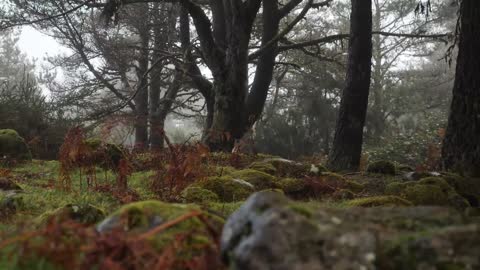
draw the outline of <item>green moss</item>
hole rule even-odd
[[[94,224],[100,221],[105,217],[105,213],[100,209],[92,205],[88,204],[68,204],[64,206],[59,208],[52,211],[48,211],[43,214],[36,219],[36,224],[42,224],[53,219],[57,222],[63,222],[68,220],[72,220],[80,223],[89,225]]]
[[[236,171],[237,170],[233,167],[229,166],[213,166],[215,167],[211,167],[210,166],[209,171],[214,173],[210,173],[211,176],[222,176],[230,174]]]
[[[456,174],[450,173],[442,173],[442,178],[445,179],[448,184],[455,189],[456,192],[468,200],[471,206],[476,207],[480,207],[480,178],[463,177]]]
[[[304,205],[293,203],[294,204],[290,204],[287,206],[295,212],[299,214],[308,218],[310,218],[314,215],[313,214],[312,210],[307,207],[304,206]]]
[[[246,169],[242,170],[235,171],[229,175],[236,179],[240,179],[245,181],[253,185],[257,191],[268,189],[273,189],[279,187],[275,177],[269,174],[259,171],[251,169]]]
[[[400,164],[396,166],[396,171],[405,172],[410,172],[414,171],[414,168],[408,165],[402,164]]]
[[[412,206],[412,203],[409,201],[397,196],[377,196],[373,197],[369,197],[356,199],[345,202],[346,207],[347,206],[358,207],[368,207],[391,206]]]
[[[254,162],[248,166],[250,167],[248,168],[252,169],[266,173],[271,175],[275,175],[276,171],[276,169],[271,163],[265,162]]]
[[[240,201],[245,199],[256,190],[253,185],[249,183],[242,180],[237,180],[229,176],[224,176],[220,177],[209,177],[193,185],[212,191],[217,194],[221,201],[226,202]]]
[[[424,178],[417,182],[417,184],[422,185],[434,185],[439,187],[444,193],[454,192],[454,190],[443,178],[439,177],[426,177],[428,178]]]
[[[404,192],[405,198],[411,201],[416,205],[448,205],[448,193],[444,192],[439,186],[433,185],[411,185],[406,188]]]
[[[209,226],[220,229],[224,221],[222,218],[208,214],[195,205],[171,204],[158,201],[143,201],[125,205],[113,213],[97,226],[97,230],[101,232],[109,231],[118,228],[134,233],[144,232],[186,214],[197,211],[201,212],[209,221]],[[189,247],[178,247],[181,249],[186,248],[185,252],[192,254],[197,252],[201,252],[203,245],[209,242],[213,244],[211,240],[208,226],[197,217],[192,217],[177,223],[176,224],[149,238],[155,248],[160,249],[175,239],[178,234],[189,233],[188,239],[182,242],[188,243]]]
[[[400,195],[403,193],[407,186],[411,185],[416,183],[412,181],[408,182],[400,182],[394,181],[396,182],[392,182],[386,185],[385,192],[388,195]]]
[[[284,191],[285,195],[290,195],[294,194],[303,193],[307,187],[306,181],[304,179],[294,178],[284,178],[279,181],[280,188]]]
[[[356,193],[362,192],[365,188],[365,185],[352,180],[348,180],[347,179],[345,188],[352,191]]]
[[[220,201],[218,195],[213,192],[209,190],[197,187],[187,187],[186,189],[182,191],[181,196],[184,202],[187,203],[199,203],[203,204],[207,202],[216,202]]]
[[[260,162],[263,163],[268,163],[275,167],[276,171],[276,175],[282,177],[293,177],[295,178],[302,177],[309,174],[311,167],[312,166],[300,163],[298,163],[293,161],[280,158],[270,158]]]
[[[428,177],[420,180],[421,181],[398,182],[394,182],[387,185],[385,192],[387,194],[400,196],[410,201],[416,205],[452,206],[459,209],[464,209],[470,204],[462,197],[450,186],[446,180],[440,177]]]
[[[372,173],[386,174],[391,175],[395,175],[396,171],[395,164],[389,161],[388,161],[380,160],[382,161],[377,161],[372,163],[368,165],[367,170],[367,172]]]
[[[0,132],[0,157],[6,157],[7,161],[11,160],[22,161],[31,160],[32,156],[30,151],[25,141],[15,130],[7,129],[2,129]]]

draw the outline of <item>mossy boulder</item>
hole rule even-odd
[[[176,219],[184,215],[192,214],[192,216],[176,223],[168,227],[160,232],[149,237],[148,239],[155,248],[160,249],[173,242],[178,235],[184,235],[188,238],[181,244],[188,244],[188,247],[177,247],[185,252],[192,253],[200,252],[205,245],[214,245],[211,236],[210,229],[216,230],[220,230],[223,223],[223,219],[219,217],[211,215],[201,210],[197,205],[173,204],[152,200],[132,203],[122,207],[110,215],[95,228],[101,233],[106,233],[115,230],[123,230],[129,233],[138,235],[149,231],[161,225]],[[199,217],[201,215],[208,220],[208,225]]]
[[[286,159],[280,158],[269,158],[262,161],[256,162],[255,166],[259,166],[263,163],[265,167],[265,164],[271,164],[275,169],[275,175],[281,177],[291,177],[298,178],[306,176],[310,173],[311,165],[301,163]]]
[[[222,202],[229,202],[240,201],[245,199],[251,194],[256,191],[254,185],[244,180],[239,179],[235,179],[231,176],[222,176],[220,177],[209,177],[192,185],[195,187],[199,187],[203,189],[210,190],[218,196]]]
[[[409,201],[402,198],[398,196],[375,196],[373,197],[359,198],[345,202],[346,207],[347,206],[356,207],[370,207],[391,206],[412,206],[413,204]]]
[[[385,192],[391,195],[397,195],[410,201],[416,205],[448,206],[454,207],[458,209],[464,209],[469,206],[469,203],[452,188],[445,179],[438,177],[428,177],[420,180],[400,183],[401,182],[393,182],[387,185]]]
[[[256,191],[279,188],[279,186],[275,177],[267,173],[251,169],[243,169],[245,170],[240,170],[230,173],[230,176],[236,179],[240,179],[246,181],[254,186]]]
[[[197,203],[202,204],[210,202],[217,202],[220,200],[217,194],[209,190],[198,187],[188,187],[182,191],[181,195],[183,202],[188,203]]]
[[[294,178],[282,178],[278,183],[280,187],[286,195],[294,197],[308,193],[308,187],[307,183],[304,179]]]
[[[471,206],[476,207],[480,207],[480,178],[463,177],[456,174],[450,173],[441,173],[442,177],[450,186],[454,188],[456,192],[466,199],[467,199]]]
[[[95,138],[91,138],[84,141],[85,144],[89,149],[96,164],[106,169],[115,169],[119,166],[120,160],[127,158],[125,154],[121,147],[115,144],[103,142],[102,140]]]
[[[237,211],[230,215],[224,227],[221,240],[221,249],[223,257],[229,269],[240,269],[245,270],[268,269],[284,270],[293,269],[450,269],[445,267],[465,266],[459,269],[480,269],[480,227],[475,219],[465,217],[453,209],[441,207],[412,207],[410,203],[399,197],[384,197],[366,198],[354,204],[365,207],[339,207],[325,208],[317,204],[293,202],[278,194],[270,192],[259,192],[251,196]],[[411,207],[390,207],[399,205]]]
[[[15,130],[9,129],[0,129],[0,163],[2,158],[6,160],[3,162],[18,161],[27,161],[33,159],[29,148],[25,141]]]
[[[377,161],[372,163],[368,165],[367,170],[368,173],[374,173],[391,175],[395,175],[396,171],[396,169],[395,164],[389,161],[381,160],[382,161]]]
[[[214,166],[209,168],[209,175],[214,176],[222,176],[230,174],[236,171],[237,170],[233,167],[229,166]]]
[[[271,163],[265,162],[252,162],[254,163],[250,164],[248,168],[266,173],[271,175],[275,175],[276,173],[276,169]]]
[[[36,219],[36,224],[42,224],[46,222],[54,221],[58,223],[64,222],[70,220],[83,224],[90,225],[96,224],[105,218],[105,213],[100,209],[90,204],[68,204],[64,206],[56,209],[52,211],[48,211],[43,214]]]

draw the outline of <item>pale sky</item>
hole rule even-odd
[[[57,43],[53,38],[43,34],[40,32],[29,26],[26,26],[21,29],[21,33],[20,38],[18,44],[19,48],[30,58],[37,60],[37,65],[41,66],[42,63],[45,56],[54,56],[58,54],[68,52],[68,50]]]

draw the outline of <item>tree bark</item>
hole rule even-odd
[[[175,27],[178,16],[178,5],[170,3],[155,3],[156,14],[156,18],[154,19],[155,25],[153,29],[154,39],[154,49],[152,59],[152,70],[150,78],[150,148],[153,150],[161,150],[164,146],[164,132],[165,120],[171,108],[180,87],[176,70],[173,80],[161,100],[162,87],[167,86],[162,82],[166,72],[165,68],[166,60],[161,60],[164,58],[162,51],[167,51],[169,46],[177,40],[174,33],[176,31]]]
[[[331,169],[336,170],[356,170],[359,168],[363,139],[363,132],[368,104],[368,100],[371,75],[372,41],[372,4],[371,0],[351,0],[351,6],[352,4],[349,49],[348,65],[346,77],[346,86],[343,92],[339,112],[332,150],[329,156],[328,164]]]
[[[150,38],[148,23],[149,24],[148,20],[145,20],[145,23],[140,24],[138,28],[140,39],[140,47],[141,45],[139,61],[137,69],[137,76],[138,80],[135,98],[134,99],[136,108],[135,115],[135,150],[144,150],[148,145],[148,76],[146,76],[149,64],[149,51],[148,47]],[[142,9],[145,10],[145,14],[148,14],[148,4],[142,4]]]
[[[444,169],[459,172],[469,176],[480,176],[480,55],[478,54],[480,46],[480,1],[476,0],[462,0],[460,10],[460,20],[459,51],[457,61],[456,74],[450,113],[442,150],[442,161]]]

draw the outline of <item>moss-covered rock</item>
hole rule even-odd
[[[160,249],[175,240],[177,235],[186,234],[189,239],[181,242],[187,244],[189,248],[184,251],[190,253],[200,252],[204,245],[215,244],[211,241],[210,226],[214,229],[219,230],[223,224],[223,219],[204,212],[198,207],[194,205],[172,204],[151,200],[153,201],[146,201],[129,204],[122,207],[110,215],[96,227],[99,232],[104,233],[117,229],[121,229],[133,234],[143,233],[186,214],[193,213],[192,217],[176,223],[162,231],[149,237],[149,241],[153,244],[154,247]],[[199,218],[201,214],[210,221],[208,225]],[[177,247],[180,249],[187,248],[187,247]]]
[[[471,206],[476,207],[480,207],[480,178],[463,177],[456,174],[450,173],[442,173],[442,178],[446,180],[449,185],[454,188],[456,192],[466,199],[470,204]]]
[[[347,179],[345,188],[356,193],[359,193],[365,190],[365,185],[352,180],[348,180]]]
[[[284,191],[285,195],[293,196],[306,193],[308,188],[306,181],[304,179],[294,178],[284,178],[279,181],[280,188]]]
[[[478,257],[480,250],[480,229],[475,219],[466,218],[453,209],[438,207],[412,207],[410,203],[399,197],[394,196],[365,198],[353,201],[355,205],[364,207],[337,207],[325,208],[316,204],[286,201],[284,197],[270,192],[260,192],[251,196],[237,211],[230,215],[224,228],[221,240],[222,255],[229,268],[246,270],[263,269],[384,269],[392,270],[409,269],[457,269],[463,266],[459,269],[480,269],[480,261]],[[368,207],[384,205],[388,207]]]
[[[216,202],[220,201],[218,195],[213,192],[209,190],[198,187],[188,187],[182,191],[181,195],[183,202],[188,203],[196,203],[203,204],[209,202]]]
[[[9,129],[0,129],[0,163],[2,159],[7,159],[3,162],[10,162],[11,160],[18,161],[22,161],[31,160],[32,156],[30,150],[25,141],[15,130]]]
[[[420,180],[421,181],[397,182],[393,182],[387,185],[386,190],[386,194],[401,196],[416,205],[451,206],[458,209],[464,209],[469,206],[469,203],[452,188],[445,179],[438,177],[428,177]]]
[[[299,163],[291,160],[280,158],[269,158],[264,160],[256,162],[255,166],[260,166],[261,164],[268,164],[272,165],[275,169],[275,175],[281,177],[289,177],[300,178],[305,176],[310,173],[311,165],[307,164]],[[265,165],[263,166],[269,166]]]
[[[60,223],[68,220],[72,220],[79,223],[90,225],[96,224],[105,218],[105,213],[100,209],[92,205],[88,204],[68,204],[64,206],[56,209],[52,211],[48,211],[43,214],[36,219],[36,224],[42,224],[46,222],[53,221]]]
[[[227,202],[240,201],[245,199],[251,194],[255,191],[255,186],[243,180],[239,179],[235,179],[230,176],[223,176],[221,177],[209,177],[193,185],[194,186],[209,190],[217,194],[222,202]]]
[[[96,159],[95,163],[104,168],[108,169],[112,169],[117,168],[121,160],[125,158],[125,154],[121,147],[115,144],[110,143],[106,143],[99,139],[95,138],[85,139],[85,145],[90,148],[91,152],[93,156],[92,158]]]
[[[235,179],[240,179],[245,181],[253,185],[257,191],[268,189],[272,189],[279,188],[275,177],[267,173],[251,169],[246,169],[235,171],[229,174]]]
[[[271,175],[275,175],[276,173],[276,169],[271,163],[265,162],[252,162],[254,163],[250,164],[248,168],[266,173]]]
[[[237,170],[233,167],[229,166],[213,166],[208,169],[210,173],[208,174],[211,176],[222,176],[230,174],[236,171]]]
[[[373,197],[369,197],[356,199],[345,202],[346,207],[347,206],[358,207],[370,207],[391,206],[412,206],[413,204],[409,201],[402,198],[398,196],[375,196]]]
[[[395,164],[389,161],[381,160],[382,161],[377,161],[372,163],[368,165],[367,170],[367,172],[371,173],[375,173],[391,175],[395,175],[396,171],[396,169]]]

